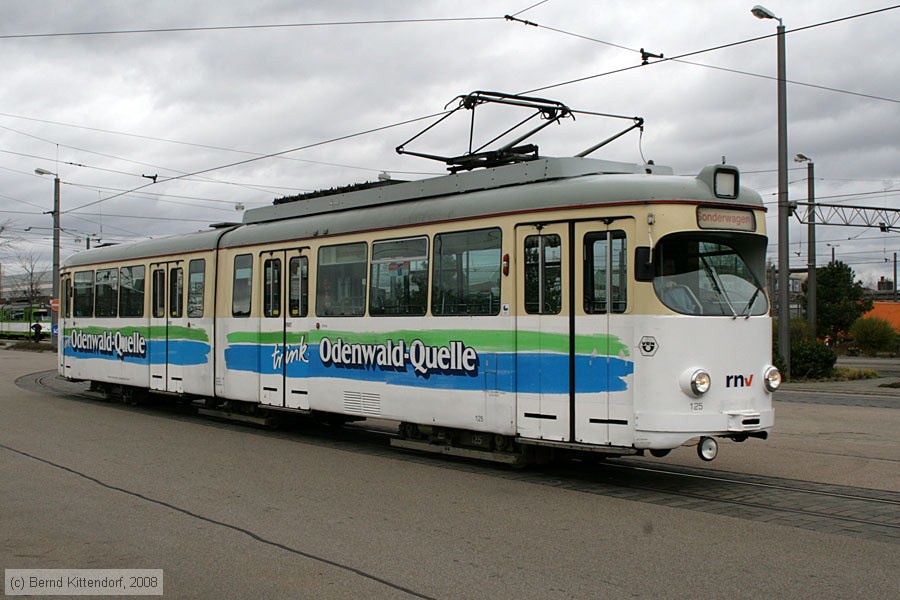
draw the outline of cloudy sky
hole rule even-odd
[[[598,158],[672,165],[678,174],[691,175],[724,157],[744,171],[743,182],[758,190],[770,205],[769,238],[776,238],[776,41],[774,35],[776,22],[751,16],[753,1],[551,0],[156,0],[4,0],[0,5],[0,54],[4,58],[0,93],[0,224],[5,224],[0,260],[6,273],[16,270],[16,253],[34,252],[50,265],[53,177],[35,175],[36,167],[60,174],[64,257],[83,248],[87,237],[113,242],[198,230],[214,222],[241,220],[237,208],[262,206],[283,195],[376,179],[383,170],[402,180],[442,174],[442,164],[395,154],[394,149],[430,122],[397,124],[440,112],[453,97],[477,89],[537,95],[561,101],[576,109],[644,117],[644,135],[630,134],[594,155]],[[816,195],[819,201],[900,209],[900,64],[897,59],[900,8],[849,18],[892,6],[888,1],[783,0],[766,4],[787,26],[789,154],[803,153],[815,161]],[[820,264],[836,252],[867,284],[893,274],[893,252],[900,252],[900,232],[882,233],[875,229],[821,226],[818,230]],[[623,123],[582,118],[548,129],[538,141],[543,155],[572,155],[622,127]],[[465,130],[451,123],[409,148],[451,155],[466,150]],[[791,266],[806,266],[806,227],[791,221]],[[806,201],[806,166],[792,163],[790,199]],[[669,58],[714,48],[679,60],[640,66],[640,48]],[[478,124],[502,125],[510,115],[486,112]],[[537,27],[503,19],[505,14],[536,23]]]

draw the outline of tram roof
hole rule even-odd
[[[735,198],[717,198],[712,191],[713,170],[724,168],[735,169],[726,165],[707,166],[697,177],[674,176],[670,167],[614,162],[583,158],[543,158],[538,160],[434,178],[284,203],[246,211],[243,225],[113,246],[78,253],[65,261],[65,267],[209,250],[219,247],[233,247],[341,234],[364,230],[382,230],[469,218],[569,207],[638,203],[670,200],[764,208],[756,191],[741,187]]]
[[[243,224],[251,224],[330,213],[429,198],[450,196],[479,191],[594,175],[629,174],[650,174],[673,175],[670,167],[570,157],[572,158],[544,158],[507,165],[390,185],[378,185],[373,188],[295,200],[281,199],[275,205],[249,210],[244,213]]]
[[[454,220],[568,207],[622,204],[670,200],[764,208],[757,192],[742,187],[735,199],[716,198],[712,190],[713,171],[720,168],[737,169],[726,165],[706,167],[697,178],[672,175],[672,168],[653,165],[640,165],[581,158],[548,158],[472,172],[323,197],[256,209],[245,215],[244,226],[228,232],[223,239],[222,247],[233,247],[267,242],[342,234],[363,230],[381,230]]]
[[[218,240],[227,229],[207,230],[152,239],[100,247],[74,254],[66,259],[63,266],[68,267],[107,262],[121,262],[149,257],[161,256],[210,250],[215,248]]]

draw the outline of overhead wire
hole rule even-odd
[[[182,145],[192,147],[260,156],[265,156],[264,153],[207,144],[197,143],[112,130],[30,117],[0,112],[0,117],[5,117],[85,130],[152,141]],[[335,167],[361,170],[378,173],[386,171],[382,168],[367,167],[307,159],[288,156],[279,156],[278,159]],[[402,171],[390,169],[391,173],[407,175],[435,175],[439,173],[427,171]],[[266,186],[262,185],[259,187],[269,187],[276,188],[280,186]]]
[[[522,94],[530,94],[551,89],[636,69],[646,66],[661,64],[666,62],[679,61],[685,58],[768,39],[779,35],[774,33],[719,45],[699,50],[692,51],[642,64],[633,65],[601,73],[590,75],[527,90],[520,92]],[[789,30],[785,33],[794,34],[803,31],[849,20],[868,16],[900,8],[900,4],[886,7],[817,23]],[[614,46],[636,52],[641,51],[578,35],[549,28],[555,31]],[[884,99],[893,102],[900,102],[900,100],[890,99]],[[538,27],[543,27],[535,23],[531,23]]]
[[[512,14],[512,16],[516,17],[521,14],[548,2],[550,0],[541,0],[541,1],[534,4],[524,9],[518,11]]]
[[[54,144],[57,148],[62,147],[99,156],[152,168],[157,170],[161,169],[184,175],[183,171],[121,157],[74,146],[63,144],[24,132],[5,126],[0,125],[0,129],[9,131],[50,144]],[[218,180],[211,178],[203,178],[210,182],[227,185],[232,185],[249,189],[263,193],[271,193],[271,192],[252,185],[234,182]],[[86,166],[77,163],[69,162],[61,163],[77,166]],[[134,176],[139,176],[131,173],[123,173]],[[139,177],[146,177],[144,174]]]
[[[82,32],[59,32],[24,34],[10,34],[0,35],[0,40],[9,39],[15,39],[117,35],[165,33],[200,32],[241,30],[253,30],[324,27],[374,25],[469,22],[500,20],[504,17],[492,16],[473,17],[368,20],[272,24],[208,26],[188,27],[166,27],[135,29],[81,31]]]
[[[162,179],[159,183],[163,183],[182,179],[258,161],[298,151],[325,145],[413,123],[447,114],[448,110],[435,113],[365,130],[358,132],[335,137],[330,139],[312,143],[281,151],[213,167],[174,177]],[[156,184],[157,182],[150,183],[89,203],[62,212],[65,213],[75,211],[131,193]]]

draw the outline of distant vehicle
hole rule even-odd
[[[0,305],[0,337],[30,339],[34,336],[33,323],[40,323],[42,327],[42,337],[50,334],[50,307],[42,304],[36,305],[24,304],[14,304]]]
[[[773,425],[772,395],[781,378],[771,359],[771,322],[765,290],[765,208],[758,194],[739,185],[739,169],[725,164],[707,166],[695,177],[673,176],[671,168],[587,159],[481,155],[489,167],[414,182],[382,182],[342,192],[304,196],[246,212],[243,224],[77,253],[65,261],[61,274],[59,372],[70,380],[91,380],[93,389],[129,398],[150,390],[190,399],[212,409],[249,416],[284,410],[339,422],[374,417],[400,422],[396,446],[510,462],[541,461],[554,452],[612,455],[644,453],[660,456],[694,439],[703,460],[715,458],[718,439],[766,438]]]

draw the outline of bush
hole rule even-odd
[[[792,379],[799,379],[803,378],[816,379],[831,377],[834,371],[834,365],[837,359],[836,353],[821,342],[810,340],[803,340],[791,345],[791,373]]]
[[[791,345],[802,341],[811,340],[815,337],[808,321],[806,318],[792,318],[790,321],[790,335]]]
[[[868,355],[873,355],[879,352],[896,352],[898,348],[898,335],[888,321],[875,317],[858,318],[850,328],[850,333],[854,340],[854,344],[859,347],[862,352]]]

